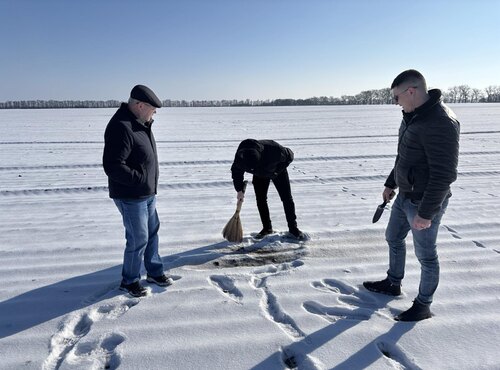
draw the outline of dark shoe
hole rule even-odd
[[[433,317],[430,309],[430,305],[421,303],[416,300],[415,299],[411,308],[394,317],[395,321],[402,321],[406,322],[415,321],[419,321]]]
[[[254,236],[255,239],[259,239],[259,240],[263,238],[267,235],[271,234],[275,231],[272,230],[272,228],[263,228],[258,234]]]
[[[163,275],[155,277],[148,275],[147,276],[147,282],[155,284],[163,287],[172,285],[173,284],[173,280],[171,277],[164,275],[166,274],[161,274]]]
[[[387,277],[386,279],[379,281],[369,282],[371,281],[363,282],[363,286],[370,291],[379,293],[393,296],[397,296],[401,295],[401,285],[396,285],[391,283]]]
[[[289,233],[297,239],[300,240],[305,240],[305,234],[297,228],[291,228],[293,229],[289,229]]]
[[[127,292],[132,296],[135,297],[142,297],[147,295],[147,289],[142,286],[138,281],[135,282],[130,284],[125,284],[122,282],[119,289]]]

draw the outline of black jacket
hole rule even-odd
[[[245,163],[243,163],[236,153],[231,169],[233,182],[236,191],[241,191],[243,188],[244,172],[248,172],[260,177],[274,178],[284,171],[294,159],[294,155],[291,149],[282,146],[278,143],[272,140],[263,140],[247,139],[241,142],[237,150],[244,149],[256,149],[260,154],[260,159],[255,166],[250,167]]]
[[[442,102],[440,89],[429,90],[430,99],[411,113],[403,113],[403,119],[399,131],[398,152],[394,167],[385,184],[389,189],[399,187],[399,192],[412,199],[421,200],[418,211],[419,216],[425,219],[432,219],[439,212],[441,205],[445,198],[451,195],[450,186],[457,178],[460,125],[454,113]]]
[[[103,164],[104,170],[108,177],[109,193],[110,198],[141,198],[156,194],[159,174],[159,169],[155,139],[151,130],[152,121],[148,124],[142,124],[138,122],[135,116],[128,108],[127,104],[123,103],[111,119],[106,128],[104,137],[105,143],[103,157]]]

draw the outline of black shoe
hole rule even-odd
[[[142,286],[138,281],[135,282],[130,284],[125,284],[122,282],[119,289],[127,292],[132,296],[135,297],[142,297],[147,295],[147,289]]]
[[[271,234],[275,231],[272,230],[272,228],[263,228],[258,234],[254,236],[255,239],[259,239],[259,240],[263,238],[267,235]]]
[[[369,282],[371,281],[363,282],[363,286],[370,291],[379,293],[393,296],[397,296],[401,295],[401,285],[396,285],[391,283],[387,277],[386,279],[379,281]]]
[[[289,233],[297,239],[300,240],[305,240],[305,234],[297,228],[295,227],[296,228],[289,229]]]
[[[162,275],[154,277],[153,276],[147,275],[147,282],[153,283],[155,284],[163,287],[172,285],[173,284],[173,280],[171,277],[167,276],[164,274],[162,274]]]
[[[430,309],[430,305],[421,303],[416,300],[415,299],[411,308],[394,317],[395,321],[402,321],[406,322],[415,321],[419,321],[433,317]]]

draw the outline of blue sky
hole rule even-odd
[[[132,86],[138,83],[149,85],[161,99],[247,99],[304,98],[315,96],[335,96],[388,87],[400,71],[415,67],[425,75],[430,86],[444,88],[464,84],[479,88],[500,84],[500,54],[498,24],[500,0],[421,0],[417,1],[351,0],[182,0],[172,1],[136,0],[0,0],[0,33],[2,37],[0,57],[0,101],[39,99],[68,99],[125,100]]]

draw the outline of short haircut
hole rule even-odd
[[[413,69],[409,69],[402,72],[395,78],[391,86],[391,90],[401,85],[407,83],[414,86],[422,86],[427,92],[427,86],[426,81],[423,75],[418,71]]]
[[[253,148],[244,148],[237,150],[237,156],[239,160],[246,167],[244,168],[248,168],[252,169],[255,168],[259,161],[261,157],[260,153],[257,149]]]

